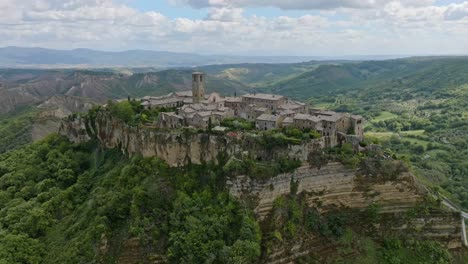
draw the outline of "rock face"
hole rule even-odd
[[[5,113],[7,113],[14,110],[19,106],[35,104],[35,103],[39,102],[39,100],[33,96],[29,94],[15,91],[3,90],[0,89],[0,114]]]
[[[269,180],[262,182],[252,180],[246,176],[239,176],[228,182],[231,194],[237,197],[240,197],[245,194],[253,195],[258,198],[258,204],[256,211],[261,218],[264,218],[272,208],[273,202],[278,196],[289,194],[294,185],[297,185],[297,194],[303,192],[308,193],[308,202],[311,204],[319,202],[324,206],[331,205],[342,207],[361,209],[365,208],[374,202],[380,204],[383,212],[395,212],[402,211],[414,206],[418,202],[422,201],[424,197],[424,193],[423,189],[418,188],[413,176],[409,173],[405,173],[399,176],[396,181],[385,181],[373,179],[363,176],[357,176],[356,170],[347,168],[340,163],[331,163],[320,169],[304,166],[291,173],[281,174]]]
[[[304,166],[291,173],[282,174],[265,181],[257,181],[245,176],[237,176],[227,181],[231,194],[241,199],[246,199],[256,201],[255,212],[260,220],[266,220],[272,211],[275,199],[293,192],[304,195],[307,204],[312,207],[333,208],[352,209],[362,211],[374,203],[380,205],[381,223],[375,227],[375,233],[383,237],[399,235],[404,236],[410,235],[416,238],[436,240],[449,249],[458,249],[462,247],[460,217],[459,213],[441,210],[430,211],[425,216],[407,220],[404,216],[408,210],[414,208],[428,196],[425,190],[409,172],[402,173],[395,179],[390,181],[371,176],[363,176],[356,170],[348,168],[340,163],[330,163],[320,169]],[[300,238],[294,245],[278,245],[274,252],[267,256],[267,263],[293,263],[297,258],[314,253],[334,251],[332,244],[324,245],[319,238]]]
[[[35,120],[32,131],[32,137],[33,141],[41,140],[42,139],[49,134],[58,132],[62,119],[72,114],[82,112],[86,112],[92,108],[96,103],[91,100],[85,98],[59,95],[50,98],[46,101],[37,107],[40,111]]]
[[[269,150],[259,144],[254,138],[239,134],[230,136],[185,131],[163,131],[149,127],[135,127],[129,126],[104,111],[99,111],[95,119],[77,117],[64,120],[60,127],[60,132],[74,142],[85,142],[95,138],[106,148],[118,148],[122,151],[131,155],[140,154],[146,157],[156,156],[164,160],[171,166],[185,165],[190,162],[196,164],[212,161],[216,162],[220,154],[232,155],[238,153],[247,151],[255,158],[261,160],[269,160],[281,155],[286,155],[303,161],[307,159],[307,154],[318,148],[323,147],[325,138],[318,139],[301,145],[292,145],[278,149]]]

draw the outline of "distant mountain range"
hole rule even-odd
[[[180,53],[160,51],[138,50],[132,50],[117,52],[102,51],[87,49],[59,50],[40,48],[8,47],[0,48],[0,67],[25,68],[94,68],[117,67],[144,67],[165,68],[188,67],[207,65],[247,63],[295,63],[316,60],[378,60],[405,57],[403,56],[355,56],[333,57],[307,56],[244,56],[222,55],[202,55],[190,53]]]

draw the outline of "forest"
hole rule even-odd
[[[343,250],[360,252],[355,258],[356,263],[368,263],[373,260],[382,263],[450,263],[454,258],[436,242],[426,241],[421,242],[402,238],[393,238],[382,241],[372,239],[369,234],[358,228],[363,221],[371,223],[379,220],[378,205],[372,205],[364,213],[349,211],[332,211],[324,214],[305,204],[302,196],[293,192],[274,201],[274,214],[279,214],[277,221],[258,222],[248,201],[233,198],[225,187],[227,161],[223,161],[218,165],[213,164],[189,165],[184,167],[172,168],[157,158],[128,157],[114,150],[101,150],[94,141],[86,144],[72,144],[65,138],[53,134],[43,140],[0,155],[0,263],[86,263],[95,262],[114,263],[123,260],[128,254],[143,261],[150,259],[168,261],[172,263],[258,263],[275,243],[291,241],[303,235],[318,236],[320,240]],[[353,155],[351,150],[336,150],[329,153],[347,160]],[[310,255],[304,263],[320,263],[320,256]],[[138,239],[138,247],[133,247],[124,242],[132,238]],[[413,262],[402,262],[410,256]],[[344,253],[336,256],[336,261],[340,260]]]

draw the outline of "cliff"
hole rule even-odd
[[[430,210],[422,216],[418,214],[425,210],[417,208],[427,197],[427,193],[410,172],[402,172],[394,180],[385,180],[380,177],[364,175],[358,170],[348,168],[340,163],[333,162],[319,169],[304,166],[291,173],[285,173],[264,181],[255,180],[243,175],[231,178],[226,182],[232,195],[246,201],[254,201],[255,212],[264,225],[271,221],[278,221],[274,208],[274,201],[282,196],[287,196],[293,193],[303,196],[308,207],[319,208],[323,214],[332,209],[344,211],[363,212],[372,204],[376,204],[380,206],[379,215],[380,219],[378,224],[369,224],[365,219],[360,222],[354,224],[358,226],[365,226],[363,233],[367,232],[376,239],[387,237],[405,237],[409,236],[425,240],[429,239],[438,241],[445,247],[451,249],[462,249],[460,214],[440,209]],[[300,236],[292,242],[277,242],[269,254],[265,258],[267,263],[290,263],[304,256],[317,253],[326,259],[327,252],[338,250],[339,244],[333,241],[324,243],[323,238],[312,236]],[[406,217],[409,211],[416,210],[418,215],[411,218]]]
[[[356,218],[354,225],[364,233],[377,241],[381,241],[384,237],[412,237],[424,240],[438,240],[444,247],[454,250],[462,249],[460,217],[458,213],[433,208],[424,214],[419,214],[424,211],[417,208],[426,201],[428,195],[424,187],[419,184],[412,174],[404,170],[390,178],[366,172],[362,168],[354,169],[337,162],[332,162],[319,168],[307,166],[303,166],[290,173],[284,173],[265,180],[254,179],[244,175],[234,176],[227,179],[226,185],[232,195],[250,204],[254,204],[254,211],[263,228],[271,221],[276,221],[274,203],[278,198],[290,195],[300,195],[304,200],[308,208],[319,208],[320,212],[326,214],[329,210],[352,211],[358,218],[371,205],[376,204],[380,207],[379,214],[380,222],[372,224],[363,219]],[[117,148],[130,155],[140,154],[147,157],[156,156],[166,161],[170,166],[179,166],[191,163],[199,164],[211,161],[217,162],[220,155],[230,156],[240,154],[247,154],[257,160],[273,160],[281,155],[305,161],[309,153],[325,146],[325,138],[298,145],[292,145],[270,149],[266,148],[256,141],[254,136],[240,133],[227,135],[204,133],[188,130],[166,131],[144,126],[137,127],[127,125],[103,109],[94,115],[69,117],[61,123],[60,132],[74,142],[84,142],[95,139],[103,148]],[[325,257],[329,252],[334,252],[341,246],[335,241],[329,241],[319,236],[303,235],[292,241],[278,241],[261,259],[267,263],[290,263],[310,254],[318,254]],[[409,218],[406,214],[416,210],[416,215]]]
[[[253,180],[246,176],[239,176],[227,182],[231,192],[235,197],[240,197],[244,194],[255,195],[258,199],[258,205],[255,210],[261,218],[264,218],[268,212],[272,209],[273,201],[280,196],[289,194],[293,184],[297,184],[297,193],[307,192],[307,199],[308,203],[312,204],[320,202],[324,206],[332,205],[340,207],[345,207],[359,209],[364,209],[372,203],[378,203],[383,206],[383,212],[394,212],[403,211],[413,206],[418,202],[422,201],[424,197],[424,192],[416,183],[414,178],[411,174],[406,172],[398,176],[398,179],[394,181],[387,181],[369,178],[365,176],[358,176],[356,170],[348,168],[341,164],[341,163],[331,163],[320,169],[307,166],[303,166],[292,173],[281,174],[273,178],[266,181],[259,181]]]
[[[256,141],[254,135],[236,133],[231,135],[203,133],[186,129],[173,131],[161,130],[153,127],[141,126],[137,127],[128,125],[104,110],[98,112],[95,118],[71,117],[63,121],[60,127],[60,134],[67,136],[72,142],[85,142],[95,138],[104,148],[117,148],[130,155],[140,154],[146,157],[159,157],[165,161],[171,166],[185,165],[189,163],[199,164],[212,161],[216,162],[220,154],[234,155],[247,152],[254,158],[258,160],[269,160],[285,155],[290,158],[305,161],[309,153],[325,145],[326,138],[315,139],[300,145],[292,145],[269,149],[264,147]]]
[[[50,98],[38,106],[39,113],[35,119],[32,131],[32,137],[33,141],[40,140],[52,133],[55,133],[59,130],[62,119],[75,113],[86,112],[90,110],[96,103],[93,101],[85,98],[68,96],[57,95]]]

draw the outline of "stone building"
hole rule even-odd
[[[161,128],[170,129],[177,128],[185,126],[185,120],[182,116],[178,115],[174,112],[163,112],[163,114],[162,112],[158,118],[157,125],[157,126]]]
[[[307,113],[308,109],[306,104],[305,103],[289,100],[285,103],[280,105],[279,104],[278,111],[283,112],[306,113]]]
[[[227,107],[233,109],[235,116],[240,116],[240,115],[242,108],[242,98],[240,97],[226,97],[224,103],[225,107]]]
[[[273,113],[277,112],[278,108],[286,102],[286,98],[285,97],[280,95],[255,93],[256,94],[247,94],[242,96],[242,107],[246,107],[250,105],[254,105],[257,107],[262,107],[266,108]]]
[[[283,116],[277,115],[267,114],[263,114],[256,118],[256,129],[261,130],[269,130],[273,129],[280,128],[282,122],[284,118]]]
[[[307,129],[311,129],[315,130],[318,128],[321,121],[320,119],[314,116],[307,114],[306,114],[299,113],[294,115],[293,119],[293,123],[292,125],[297,128],[302,130]]]
[[[172,93],[165,96],[155,97],[144,97],[141,101],[145,108],[177,107],[177,113],[165,113],[161,114],[157,123],[161,128],[175,128],[183,126],[188,126],[206,129],[210,121],[213,126],[219,125],[223,119],[234,117],[244,118],[249,121],[254,121],[258,130],[266,130],[290,126],[303,130],[307,129],[317,131],[328,140],[327,145],[336,145],[337,134],[344,135],[352,135],[362,141],[364,120],[361,116],[310,108],[304,103],[292,100],[280,95],[256,93],[244,95],[240,97],[224,97],[216,93],[205,95],[205,78],[202,72],[193,72],[192,77],[192,90],[190,91]]]

